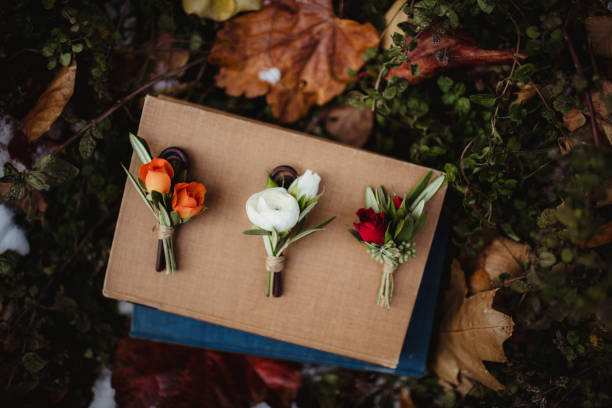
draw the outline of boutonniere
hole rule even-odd
[[[153,158],[148,145],[145,140],[130,133],[129,138],[133,149],[141,164],[137,180],[122,163],[123,169],[141,197],[154,216],[157,222],[158,249],[156,263],[156,270],[161,272],[165,267],[167,274],[173,274],[177,268],[174,252],[173,236],[175,228],[205,210],[204,203],[206,189],[203,184],[196,182],[187,182],[187,173],[189,169],[189,159],[187,155],[182,149],[175,147],[170,147],[164,150],[158,158]]]
[[[262,235],[267,254],[266,263],[267,277],[266,296],[281,297],[282,289],[281,273],[284,268],[285,259],[284,252],[289,245],[314,232],[323,230],[325,226],[336,217],[332,217],[310,229],[305,229],[307,214],[315,207],[323,192],[319,193],[320,176],[308,169],[303,175],[297,177],[297,172],[289,166],[278,166],[268,176],[266,189],[252,195],[246,202],[246,212],[249,219],[253,224],[253,228],[243,231],[244,235]]]
[[[410,194],[388,194],[382,186],[374,190],[368,186],[365,191],[365,208],[358,209],[357,214],[359,220],[350,231],[360,243],[366,247],[367,251],[374,259],[383,264],[383,272],[379,289],[377,304],[385,309],[389,309],[394,286],[394,280],[393,275],[399,265],[416,256],[415,242],[411,241],[424,224],[427,214],[424,210],[425,205],[444,183],[444,176],[439,176],[429,183],[431,176],[431,170],[417,185]]]

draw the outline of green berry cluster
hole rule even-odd
[[[374,244],[369,244],[366,251],[377,261],[383,264],[387,261],[397,265],[406,262],[411,257],[416,257],[415,242],[402,241],[399,244],[391,240],[381,246]]]

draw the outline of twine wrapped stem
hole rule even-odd
[[[266,259],[266,269],[268,273],[267,287],[266,292],[266,296],[280,297],[282,293],[282,284],[281,273],[284,268],[285,264],[285,258],[283,255],[279,256],[268,255]]]
[[[377,304],[378,305],[386,309],[389,309],[392,296],[394,288],[394,273],[398,266],[391,261],[385,260],[378,297]]]

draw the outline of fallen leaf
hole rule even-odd
[[[612,97],[612,82],[604,80],[605,81],[601,81],[602,86],[602,90],[593,90],[591,93],[592,100],[598,127],[606,136],[610,144],[612,145],[612,111],[609,110],[601,96],[608,98]]]
[[[515,93],[516,99],[510,104],[512,105],[517,104],[521,104],[529,100],[534,97],[537,93],[537,86],[532,82],[525,84],[519,84],[519,90]]]
[[[37,139],[50,129],[51,126],[60,115],[73,93],[74,89],[77,67],[75,58],[72,64],[61,69],[54,78],[50,85],[39,98],[34,107],[31,109],[23,120],[24,128],[25,126],[28,141],[31,142]]]
[[[585,26],[592,48],[594,54],[608,58],[612,58],[612,16],[592,16],[585,18]]]
[[[338,19],[333,13],[331,0],[288,0],[274,2],[258,11],[246,14],[227,22],[218,33],[209,58],[210,62],[221,67],[215,79],[217,86],[224,88],[227,94],[233,96],[244,95],[249,98],[265,95],[275,117],[284,122],[293,122],[305,115],[313,104],[323,105],[344,91],[346,84],[353,79],[348,75],[349,70],[357,71],[364,65],[363,56],[368,49],[377,45],[379,40],[376,29],[369,23],[362,24],[349,20]]]
[[[493,285],[489,275],[485,269],[478,269],[470,276],[469,281],[470,293],[476,293],[492,289]]]
[[[382,37],[381,46],[385,49],[390,48],[393,44],[393,34],[398,33],[404,35],[404,31],[399,28],[398,24],[409,21],[409,16],[403,11],[403,7],[407,4],[406,0],[396,0],[394,4],[390,7],[385,16],[386,27]]]
[[[31,189],[31,194],[22,199],[23,200],[9,202],[11,206],[21,209],[25,214],[29,214],[31,209],[43,213],[45,212],[48,206],[46,201],[42,192],[34,189]],[[12,183],[0,183],[0,196],[2,196],[10,190]]]
[[[572,110],[563,116],[563,120],[565,127],[572,131],[577,130],[575,129],[582,127],[586,123],[586,119],[580,110],[576,109],[572,109]]]
[[[612,242],[612,220],[600,227],[597,233],[592,236],[587,240],[583,242],[577,242],[571,241],[575,244],[579,246],[589,248],[593,248],[608,244],[608,243]]]
[[[505,362],[506,358],[502,345],[504,341],[510,337],[513,331],[514,323],[510,317],[493,309],[492,304],[497,290],[491,290],[479,293],[466,298],[467,290],[464,273],[458,261],[454,259],[451,268],[450,288],[445,294],[442,308],[445,312],[440,325],[438,344],[433,363],[433,369],[442,381],[457,388],[463,381],[460,377],[462,373],[468,383],[475,380],[494,390],[504,390],[504,386],[490,374],[484,365],[482,360],[497,362]],[[469,385],[460,388],[463,395],[470,389]]]
[[[291,363],[201,349],[128,338],[124,338],[120,342],[117,350],[111,383],[115,391],[115,400],[118,406],[141,407],[170,407],[174,408],[187,407],[246,407],[255,405],[265,400],[272,406],[289,406],[296,396],[300,381],[300,364]]]
[[[333,138],[341,142],[357,147],[363,146],[366,142],[372,130],[373,124],[373,112],[369,109],[360,109],[348,106],[341,106],[330,109],[325,119],[325,129]]]
[[[502,274],[507,274],[511,276],[515,276],[519,274],[523,271],[523,264],[529,257],[531,253],[530,245],[518,243],[512,240],[500,236],[493,239],[490,244],[485,247],[479,254],[476,261],[476,269],[480,269],[485,270],[491,280],[498,277]]]
[[[182,4],[184,11],[188,14],[195,14],[202,18],[208,18],[217,21],[223,21],[227,20],[239,12],[257,10],[261,8],[262,0],[182,0]]]
[[[485,50],[478,47],[474,40],[463,34],[435,29],[429,29],[419,36],[417,46],[414,50],[406,52],[410,63],[404,63],[400,66],[390,70],[388,78],[394,76],[405,78],[412,84],[416,84],[428,78],[436,77],[443,72],[458,67],[511,64],[514,60],[513,51],[505,50]],[[410,65],[417,65],[419,74],[414,76]],[[525,54],[518,54],[518,60],[526,58]],[[410,42],[412,38],[408,37],[406,41]]]

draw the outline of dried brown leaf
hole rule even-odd
[[[182,4],[184,11],[188,14],[195,14],[202,18],[209,18],[216,21],[224,21],[243,11],[247,11],[258,10],[262,4],[262,0],[182,0]]]
[[[404,31],[399,28],[398,24],[406,22],[409,20],[409,16],[403,12],[403,8],[406,4],[406,0],[396,0],[394,4],[389,9],[385,15],[386,26],[381,43],[382,47],[386,49],[390,48],[393,44],[393,39],[392,41],[393,34],[398,33],[404,35]]]
[[[492,289],[493,285],[489,275],[486,270],[482,269],[478,269],[470,276],[469,281],[470,293],[476,293]]]
[[[504,386],[491,375],[484,365],[482,361],[505,362],[506,358],[502,344],[513,332],[514,323],[510,317],[493,309],[492,304],[497,290],[485,291],[466,298],[467,290],[464,273],[458,261],[454,259],[451,268],[451,276],[450,287],[446,293],[443,301],[443,308],[446,312],[442,319],[439,331],[439,340],[433,363],[433,368],[442,381],[457,387],[461,384],[460,379],[460,374],[477,381],[494,390],[503,390]],[[470,388],[462,386],[461,391],[464,395]]]
[[[581,127],[586,123],[586,119],[580,110],[576,109],[572,109],[572,110],[563,116],[563,120],[565,127],[572,131],[573,131]]]
[[[369,109],[360,109],[348,106],[341,106],[330,109],[325,119],[325,128],[330,135],[335,139],[341,142],[357,147],[363,146],[367,141],[373,126],[373,112]]]
[[[507,274],[514,277],[523,271],[523,264],[529,257],[531,253],[530,245],[518,243],[504,237],[497,237],[479,253],[477,260],[477,267],[486,271],[490,279],[492,280],[498,277],[502,274]]]
[[[304,116],[314,104],[323,105],[344,91],[346,84],[351,81],[348,70],[358,71],[364,64],[362,57],[368,49],[377,45],[379,40],[376,29],[369,23],[362,24],[349,20],[338,19],[334,14],[330,0],[276,1],[260,10],[228,21],[218,33],[209,58],[210,62],[221,67],[219,73],[215,79],[217,86],[225,88],[227,94],[234,96],[244,95],[249,98],[265,95],[275,117],[284,122],[293,122]]]
[[[585,25],[592,48],[594,54],[608,58],[612,58],[612,16],[590,16],[585,19]]]
[[[74,57],[72,64],[61,69],[48,87],[39,98],[36,104],[29,112],[23,120],[23,124],[26,130],[27,139],[31,142],[37,139],[50,129],[51,126],[60,115],[73,93],[74,89],[77,66]]]
[[[517,104],[521,104],[529,100],[534,97],[537,93],[537,86],[532,82],[527,83],[519,85],[519,90],[515,93],[516,99],[510,104],[512,105]]]
[[[608,243],[612,242],[612,221],[611,221],[601,226],[596,234],[590,237],[587,241],[579,243],[574,241],[574,243],[582,247],[593,248],[608,244]]]

